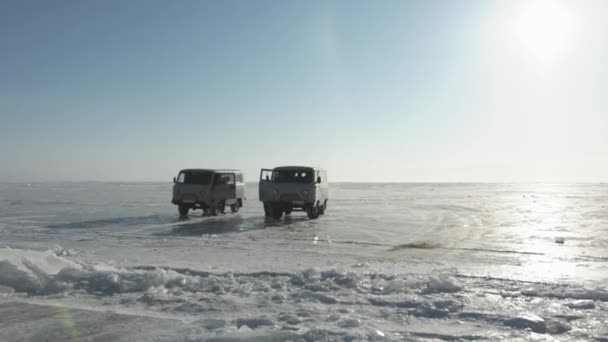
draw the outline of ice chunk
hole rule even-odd
[[[301,319],[300,319],[296,317],[292,317],[288,319],[285,322],[292,325],[296,325],[301,323]]]
[[[227,323],[225,320],[219,319],[214,319],[210,318],[212,319],[206,319],[199,321],[196,322],[197,325],[199,325],[208,330],[213,330],[223,328],[225,327]]]
[[[595,307],[595,302],[592,300],[577,300],[564,304],[568,307],[572,309],[579,309],[583,310],[588,309],[594,309]]]
[[[207,306],[196,303],[188,302],[186,302],[175,308],[176,311],[191,314],[199,314],[211,311],[216,311],[216,309],[207,305]]]
[[[0,285],[11,287],[17,292],[23,292],[31,294],[51,293],[64,290],[67,285],[58,283],[51,277],[62,269],[67,268],[80,269],[80,265],[61,257],[56,256],[54,251],[48,251],[44,252],[25,250],[6,248],[0,248]]]
[[[306,342],[325,341],[350,341],[353,339],[346,339],[343,333],[332,331],[321,329],[312,329],[300,336],[302,340]]]
[[[279,321],[283,321],[289,324],[294,325],[301,323],[302,320],[296,316],[288,313],[282,312],[284,313],[280,313],[278,317]]]
[[[243,326],[246,326],[252,329],[259,328],[257,327],[264,326],[274,326],[274,322],[270,319],[265,317],[254,317],[250,318],[241,318],[236,320],[236,324],[239,328],[239,332]]]
[[[465,306],[460,302],[455,300],[449,299],[445,299],[447,300],[439,300],[432,302],[433,306],[439,309],[445,309],[449,311],[450,312],[455,312],[460,310]]]
[[[404,291],[406,287],[406,284],[404,280],[399,278],[388,280],[381,280],[374,285],[373,285],[372,289],[374,292],[378,292],[383,294],[387,294],[392,293]]]
[[[305,288],[312,291],[321,292],[328,291],[329,289],[329,288],[326,284],[319,281],[315,281],[314,283],[306,285]]]
[[[608,301],[608,291],[601,289],[589,289],[565,287],[555,286],[557,287],[536,287],[524,290],[522,294],[527,296],[546,297],[551,297],[564,299],[568,298],[575,299],[582,299],[593,300]]]
[[[0,285],[0,295],[10,295],[14,293],[14,289],[11,287]]]
[[[321,274],[321,279],[324,280],[330,279],[334,283],[340,286],[352,289],[357,288],[360,281],[360,277],[354,272],[343,273],[335,270],[323,272]]]
[[[432,293],[439,292],[448,292],[448,293],[461,291],[462,287],[458,281],[454,277],[447,275],[441,275],[437,276],[433,276],[429,277],[426,288],[426,292]]]
[[[32,293],[38,291],[42,288],[42,285],[36,277],[13,264],[7,261],[0,261],[0,285],[12,288],[18,292]]]
[[[239,326],[238,331],[239,333],[243,333],[243,334],[247,333],[251,333],[252,331],[252,329],[245,325],[244,325],[240,327]]]
[[[571,327],[567,324],[557,320],[547,320],[546,323],[546,332],[550,334],[561,334],[571,330]]]
[[[341,316],[338,314],[333,314],[331,315],[326,319],[330,322],[334,322],[340,320]]]
[[[59,248],[60,249],[55,249],[55,254],[58,256],[72,256],[77,254],[75,250],[71,249],[67,249]]]
[[[0,261],[5,261],[16,266],[21,270],[29,274],[31,270],[23,264],[23,260],[28,260],[28,261],[46,274],[53,275],[58,273],[61,269],[70,268],[81,269],[82,267],[78,264],[74,262],[56,255],[54,251],[48,251],[44,252],[28,250],[5,248],[0,248]]]
[[[345,319],[338,322],[337,324],[339,327],[346,328],[352,328],[359,327],[360,325],[360,320],[351,318],[347,319]]]
[[[413,311],[413,315],[417,317],[438,318],[443,318],[449,315],[449,311],[447,309],[443,309],[437,308],[432,305],[429,303],[423,303],[422,305],[418,307]]]
[[[382,297],[374,296],[368,298],[368,300],[371,305],[378,306],[396,307],[403,308],[414,308],[420,306],[421,302],[413,298],[399,298],[394,300],[386,299]]]
[[[294,294],[294,296],[301,298],[305,298],[318,300],[320,302],[326,304],[334,304],[339,303],[337,299],[333,297],[319,292],[315,292],[308,290],[304,290]]]
[[[546,323],[544,319],[534,314],[529,313],[525,313],[515,318],[505,320],[505,325],[515,328],[524,329],[529,329],[535,332],[540,333],[546,333]]]
[[[282,293],[277,293],[273,295],[272,294],[271,300],[276,303],[282,303],[288,298]]]

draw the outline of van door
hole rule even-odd
[[[272,177],[273,169],[261,169],[260,175],[259,186],[259,190],[258,197],[259,195],[259,200],[263,202],[267,201],[271,201],[273,198],[272,193],[274,189],[272,182]]]
[[[223,200],[232,199],[236,198],[236,192],[235,177],[234,173],[216,173],[214,178],[213,189],[212,191],[213,195],[213,201],[217,203],[218,202]]]
[[[190,170],[186,171],[182,171],[177,177],[175,186],[177,190],[176,192],[178,197],[186,204],[192,204],[202,202],[206,202],[208,199],[207,194],[211,188],[213,177],[213,173],[208,171],[200,170]]]

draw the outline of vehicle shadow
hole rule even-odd
[[[244,218],[239,215],[221,215],[212,217],[205,216],[201,219],[200,217],[180,217],[180,224],[176,225],[170,230],[156,233],[155,236],[197,236],[209,234],[217,235],[222,234],[238,233],[255,230],[259,230],[274,227],[286,227],[299,222],[308,221],[307,217],[295,217],[287,216],[280,220],[276,220],[272,218],[261,216],[250,217]]]
[[[138,225],[161,224],[169,224],[177,221],[175,216],[165,215],[150,215],[148,216],[120,217],[103,219],[83,221],[71,222],[47,225],[46,228],[55,229],[89,229],[113,226],[133,226]]]

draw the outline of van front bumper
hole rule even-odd
[[[187,201],[189,200],[183,201],[185,200],[172,199],[171,203],[175,205],[185,205],[195,207],[200,207],[205,208],[209,207],[209,204],[205,202],[199,201]]]

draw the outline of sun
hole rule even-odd
[[[561,3],[556,0],[536,0],[529,2],[528,6],[523,12],[520,17],[517,26],[517,31],[519,38],[523,44],[534,56],[543,61],[550,61],[557,57],[560,51],[565,48],[573,32],[573,17],[570,11]]]

